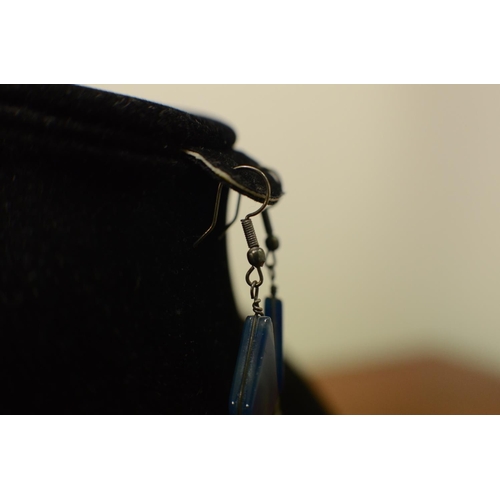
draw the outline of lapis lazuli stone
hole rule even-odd
[[[275,345],[277,370],[278,388],[279,392],[282,392],[284,381],[283,341],[283,310],[282,301],[275,297],[269,297],[265,299],[265,315],[271,317],[273,325]]]
[[[276,410],[278,395],[276,363],[273,328],[271,318],[264,316],[248,316],[245,322],[236,365],[230,396],[229,409],[230,414],[274,414]]]

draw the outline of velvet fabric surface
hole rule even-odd
[[[265,186],[258,174],[232,170],[240,164],[259,165],[253,160],[232,148],[236,137],[232,129],[218,122],[145,101],[88,88],[68,85],[0,86],[0,360],[2,379],[1,413],[111,414],[227,414],[229,393],[243,323],[236,310],[229,278],[225,238],[221,238],[228,191],[224,188],[216,230],[196,248],[192,245],[211,223],[218,181],[259,201],[265,196]],[[293,413],[322,412],[298,376],[288,389],[285,406]],[[277,202],[282,193],[279,179],[264,169],[272,186],[272,202]],[[217,167],[215,171],[183,150],[197,151]]]

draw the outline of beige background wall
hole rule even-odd
[[[425,352],[448,356],[500,373],[500,86],[361,86],[133,85],[91,85],[116,92],[133,95],[221,119],[234,127],[238,134],[237,147],[281,173],[287,194],[271,213],[275,230],[282,242],[277,271],[278,282],[285,305],[286,355],[307,371],[392,359]],[[244,283],[246,249],[240,226],[235,224],[229,234],[234,285],[243,315],[249,312],[248,288]],[[256,206],[248,201],[240,213]]]

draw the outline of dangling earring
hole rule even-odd
[[[251,219],[265,210],[268,204],[271,190],[269,181],[264,173],[255,167],[245,166],[235,167],[255,170],[265,179],[267,187],[267,194],[264,204],[256,211],[247,215],[241,222],[249,249],[247,253],[247,257],[251,267],[246,274],[246,281],[250,288],[250,294],[253,301],[253,316],[248,316],[245,321],[235,370],[230,394],[229,409],[230,414],[274,414],[277,408],[278,398],[278,384],[273,326],[271,317],[263,315],[264,311],[260,305],[259,290],[264,280],[261,268],[265,263],[266,257],[264,251],[259,245]],[[251,275],[256,270],[258,274],[258,280],[251,280]]]
[[[271,281],[270,296],[265,299],[265,315],[271,317],[273,325],[276,355],[276,359],[278,383],[278,388],[280,395],[282,391],[284,382],[283,340],[283,310],[282,301],[277,298],[277,287],[275,283],[275,275],[276,259],[275,252],[279,247],[279,240],[273,233],[271,222],[268,214],[269,208],[262,213],[263,220],[267,235],[266,242],[266,246],[268,250],[268,257],[266,260],[266,267],[269,269]],[[269,262],[269,256],[272,256],[272,263]]]

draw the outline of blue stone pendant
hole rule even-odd
[[[282,301],[275,297],[269,297],[265,299],[265,316],[269,316],[272,320],[274,335],[276,357],[277,375],[279,393],[281,393],[283,388],[284,376],[283,347],[283,323],[282,319],[283,315]]]
[[[278,392],[275,349],[274,342],[273,326],[270,316],[248,316],[245,322],[230,395],[229,408],[229,414],[275,414],[278,400]]]

